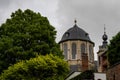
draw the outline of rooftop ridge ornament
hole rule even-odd
[[[76,25],[77,21],[77,20],[75,19],[74,21]]]

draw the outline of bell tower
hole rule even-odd
[[[98,72],[106,72],[108,62],[107,59],[107,49],[108,41],[107,43],[108,36],[106,34],[106,29],[104,24],[104,33],[102,37],[103,41],[103,42],[101,46],[99,46],[99,51],[97,52],[98,56]]]

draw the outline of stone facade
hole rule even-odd
[[[107,53],[107,48],[99,48],[99,51],[97,52],[98,56],[98,72],[106,72],[108,66]],[[101,47],[101,46],[100,45],[100,47]]]
[[[72,41],[67,41],[60,43],[60,47],[63,52],[63,56],[64,54],[64,44],[67,44],[67,58],[65,59],[69,64],[72,68],[72,66],[77,68],[79,68],[74,71],[82,71],[90,69],[93,69],[94,67],[94,51],[93,53],[94,49],[93,51],[94,44],[91,43],[87,41],[74,40]],[[71,48],[72,43],[75,43],[76,45],[76,52],[75,59],[72,59],[72,46]],[[86,48],[85,46],[85,53],[81,53],[81,44],[85,44]],[[90,56],[89,47],[90,46],[92,46],[92,53]]]
[[[109,68],[108,67],[107,74],[107,80],[120,80],[120,62],[114,65]]]

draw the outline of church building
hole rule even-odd
[[[106,72],[106,71],[108,67],[107,53],[107,48],[108,50],[107,46],[108,44],[107,40],[108,38],[105,31],[105,27],[104,29],[104,35],[102,36],[103,42],[103,44],[99,46],[99,51],[97,52],[98,56],[98,72]]]
[[[77,26],[77,22],[75,19],[75,24],[63,34],[62,38],[59,43],[60,45],[60,47],[63,52],[64,58],[68,63],[70,66],[70,72],[81,71],[89,70],[93,70],[94,68],[94,42],[92,42],[89,36],[89,34],[79,27]]]

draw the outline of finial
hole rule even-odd
[[[106,34],[106,28],[104,23],[104,34]]]
[[[74,21],[76,25],[77,21],[77,20],[75,19]]]

